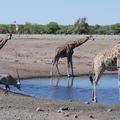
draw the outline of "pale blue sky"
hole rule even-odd
[[[98,24],[103,25],[108,24],[112,24],[120,22],[120,0],[0,0],[0,13],[1,15],[0,20],[0,24],[4,24],[5,23],[10,24],[14,21],[16,20],[18,24],[23,24],[26,22],[36,23],[41,24],[46,24],[52,21],[55,21],[59,23],[60,24],[64,24],[64,25],[68,24],[72,24],[80,17],[86,17],[89,24]]]

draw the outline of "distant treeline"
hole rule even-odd
[[[94,25],[90,25],[86,22],[86,18],[80,18],[72,25],[60,25],[56,22],[51,22],[45,25],[35,24],[34,24],[27,22],[25,24],[21,24],[17,25],[19,26],[19,34],[120,34],[120,23],[118,23],[110,25],[97,25],[99,24]],[[16,33],[15,26],[14,24],[0,24],[0,34],[4,34],[9,32]]]

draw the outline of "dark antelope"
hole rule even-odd
[[[0,84],[4,84],[6,89],[6,90],[10,89],[9,85],[12,85],[19,89],[21,88],[21,86],[20,79],[17,80],[10,75],[8,74],[0,74]]]

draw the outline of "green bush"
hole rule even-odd
[[[110,25],[97,25],[99,24],[94,25],[90,25],[85,21],[88,20],[84,17],[82,18],[77,19],[75,23],[72,25],[60,25],[56,22],[49,22],[47,25],[33,24],[29,22],[27,22],[24,24],[19,24],[19,33],[22,34],[45,34],[43,33],[48,34],[74,34],[72,33],[77,34],[120,34],[120,23],[118,23]],[[13,24],[0,24],[0,34],[1,34],[10,33],[8,32],[16,33],[15,29],[15,25]]]

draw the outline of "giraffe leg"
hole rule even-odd
[[[52,67],[50,75],[53,76],[53,71],[54,65],[56,65],[57,71],[57,72],[60,76],[60,70],[59,72],[58,64],[59,58],[56,56],[55,56],[53,61],[52,64],[53,64]]]
[[[96,83],[94,79],[93,83],[93,87],[92,94],[92,102],[96,102],[95,103],[97,102],[96,95]]]
[[[93,81],[93,86],[92,97],[92,101],[96,103],[97,102],[96,91],[96,87],[99,80],[104,71],[105,70],[101,67],[96,70],[95,71],[95,79]]]
[[[119,100],[120,98],[120,68],[118,68],[118,81],[119,93]]]
[[[67,76],[70,77],[70,59],[71,58],[67,57]]]
[[[70,60],[71,72],[72,77],[74,77],[73,66],[72,60],[72,56],[71,55]]]
[[[94,101],[94,92],[95,87],[94,83],[95,85],[94,81],[95,81],[92,76],[90,72],[89,78],[90,80],[90,81],[93,86],[92,93],[92,101]]]
[[[59,69],[58,64],[58,60],[56,63],[57,72],[60,76],[61,75]]]
[[[53,61],[52,62],[52,66],[50,74],[51,78],[50,79],[50,83],[53,84],[53,69],[55,64],[59,64],[58,63],[59,58],[56,56],[55,56]]]

